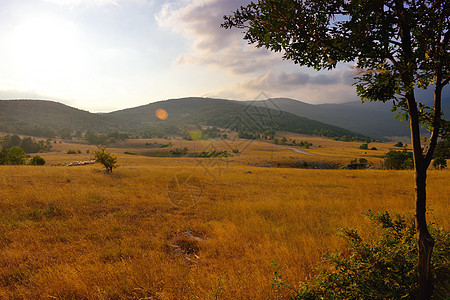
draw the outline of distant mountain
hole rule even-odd
[[[130,129],[141,127],[146,125],[161,124],[176,126],[191,125],[204,125],[213,126],[230,129],[237,131],[244,131],[261,132],[268,129],[301,133],[308,134],[323,134],[331,137],[336,136],[356,136],[356,134],[348,130],[304,117],[300,117],[289,112],[281,111],[270,108],[263,108],[250,103],[228,100],[204,98],[182,98],[156,102],[146,105],[114,112],[108,114],[117,120],[121,120],[121,124],[127,124]],[[168,118],[163,122],[155,117],[155,112],[158,108],[163,109],[168,112]]]
[[[358,101],[339,104],[324,104],[314,105],[291,99],[285,98],[276,98],[268,100],[256,102],[257,105],[283,111],[287,111],[297,115],[341,127],[360,134],[376,138],[380,138],[388,136],[410,136],[408,122],[402,121],[395,119],[396,113],[391,112],[392,103],[372,102],[368,102],[362,103]],[[450,115],[450,98],[443,98],[443,109],[445,116]]]
[[[354,136],[359,136],[348,130],[342,128],[277,110],[261,108],[255,105],[237,101],[200,98],[184,98],[157,102],[146,105],[105,114],[96,114],[80,110],[53,101],[23,100],[6,100],[0,101],[0,131],[38,136],[52,137],[62,130],[78,130],[85,131],[89,130],[106,133],[115,130],[148,137],[169,134],[180,134],[188,127],[205,125],[231,129],[236,131],[261,132],[268,130],[287,131],[308,134],[320,134],[331,137]],[[165,120],[159,120],[154,113],[159,108],[166,110],[169,117]]]
[[[112,118],[104,116],[100,114],[95,114],[68,106],[57,102],[40,100],[0,100],[0,131],[13,132],[37,136],[50,136],[55,135],[58,131],[63,129],[78,130],[107,130],[115,128],[116,124]]]

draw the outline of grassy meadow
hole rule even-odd
[[[377,168],[381,165],[383,154],[394,148],[392,143],[370,143],[378,150],[360,150],[357,142],[339,142],[321,138],[295,135],[295,138],[313,143],[311,149],[302,149],[311,155],[298,153],[286,147],[259,141],[215,141],[156,140],[161,143],[172,143],[174,147],[188,147],[190,151],[215,148],[219,150],[242,149],[235,156],[224,158],[157,157],[158,149],[150,149],[144,145],[155,140],[132,140],[110,147],[111,153],[118,155],[119,168],[106,175],[99,164],[69,167],[63,165],[73,161],[88,160],[94,146],[66,142],[53,144],[53,152],[39,154],[47,160],[46,166],[0,166],[0,299],[285,299],[289,291],[277,291],[272,288],[274,268],[278,269],[284,281],[295,285],[313,274],[324,252],[344,249],[344,243],[336,234],[339,227],[354,227],[368,235],[376,234],[362,213],[367,211],[414,212],[413,171],[361,170],[326,170],[283,168],[279,164],[301,161],[337,162],[344,164],[355,158],[365,158]],[[428,180],[429,220],[449,229],[450,170],[430,170]],[[69,149],[80,150],[81,154],[66,154]]]

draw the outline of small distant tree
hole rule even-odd
[[[394,147],[400,147],[400,148],[404,146],[402,142],[399,142],[395,144]]]
[[[108,151],[107,147],[101,146],[100,145],[96,147],[99,149],[95,149],[92,151],[94,155],[94,160],[97,162],[102,164],[105,168],[107,173],[111,173],[114,168],[117,168],[117,156],[110,154],[109,149]]]
[[[0,165],[6,165],[8,162],[8,150],[6,148],[2,148],[0,152]]]
[[[388,169],[400,170],[407,169],[413,169],[414,165],[413,160],[413,153],[409,151],[408,153],[406,149],[402,151],[397,151],[393,150],[386,153],[386,157],[385,159],[384,166]]]
[[[368,150],[366,149],[368,149],[368,145],[369,144],[365,143],[361,145],[360,144],[360,149]]]
[[[447,162],[445,158],[443,157],[436,157],[438,158],[434,159],[433,164],[434,168],[439,169],[437,170],[442,170],[447,167]]]
[[[26,153],[19,147],[13,147],[8,151],[7,160],[8,164],[15,165],[21,165],[25,164],[27,157]]]
[[[32,165],[45,165],[46,162],[45,159],[37,155],[35,156],[30,160],[29,164]]]

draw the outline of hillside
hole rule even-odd
[[[113,129],[117,126],[115,121],[110,117],[106,117],[100,114],[96,114],[74,108],[57,102],[40,100],[2,100],[0,103],[0,131],[25,134],[36,136],[52,137],[60,131],[64,129],[77,130],[94,130],[96,131]]]
[[[358,101],[339,104],[324,104],[314,105],[291,99],[285,98],[276,98],[259,102],[258,105],[290,112],[299,116],[306,117],[319,121],[341,127],[360,134],[370,136],[376,138],[381,138],[387,136],[409,136],[410,134],[407,122],[402,122],[395,118],[396,113],[391,112],[392,103],[372,102],[368,102],[362,103]],[[447,116],[450,112],[449,98],[442,99],[444,114]]]
[[[344,135],[355,136],[355,133],[348,130],[304,117],[300,117],[291,113],[281,111],[268,108],[263,108],[243,102],[217,99],[201,98],[183,98],[157,102],[134,108],[113,112],[107,115],[112,116],[123,124],[127,124],[130,131],[141,126],[151,126],[155,124],[163,124],[167,126],[200,125],[214,126],[239,131],[261,132],[269,129],[286,131],[307,134],[324,134],[331,137]],[[167,120],[161,121],[155,115],[155,111],[159,108],[164,109],[168,114]]]
[[[146,105],[105,114],[95,114],[80,110],[55,102],[48,101],[20,100],[0,101],[0,130],[9,132],[51,137],[63,129],[104,132],[116,130],[148,137],[172,134],[182,134],[188,127],[197,126],[214,126],[238,131],[257,132],[262,132],[266,130],[276,130],[307,134],[320,134],[331,137],[352,136],[358,135],[345,129],[285,112],[269,109],[265,109],[242,102],[216,99],[196,98],[184,98],[157,102]],[[167,120],[161,120],[156,117],[155,112],[160,107],[168,112]]]

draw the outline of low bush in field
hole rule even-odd
[[[374,223],[381,227],[382,232],[377,240],[366,243],[355,229],[342,229],[341,234],[347,243],[347,254],[337,253],[325,255],[323,263],[319,268],[319,273],[309,281],[300,284],[300,289],[295,289],[281,280],[278,270],[275,270],[274,289],[291,288],[295,290],[295,295],[290,299],[415,299],[417,291],[417,260],[418,255],[416,233],[413,216],[407,214],[390,216],[387,212],[374,214],[369,211],[368,216]],[[433,299],[445,299],[450,293],[450,270],[449,266],[450,248],[450,237],[449,232],[430,224],[429,228],[435,240],[431,264],[434,288]]]
[[[29,164],[32,165],[45,165],[46,162],[45,159],[37,155],[35,156],[30,160]]]

